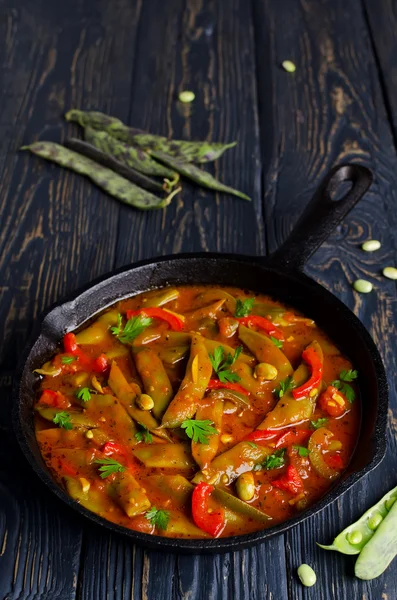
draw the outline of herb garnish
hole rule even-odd
[[[356,397],[355,391],[349,383],[357,379],[358,375],[357,370],[353,370],[343,370],[340,372],[339,379],[332,381],[330,385],[333,386],[342,392],[350,403],[353,403]]]
[[[166,530],[169,522],[170,514],[167,510],[158,509],[153,505],[145,514],[145,518],[150,521],[152,525],[159,528],[159,529]]]
[[[279,385],[275,390],[276,395],[281,399],[286,393],[294,388],[296,384],[295,383],[292,377],[293,376],[288,375],[285,380],[281,381],[280,381]]]
[[[255,300],[255,298],[249,298],[242,301],[241,299],[237,299],[236,303],[235,316],[236,317],[245,317],[249,315],[253,307]]]
[[[209,357],[212,365],[219,378],[222,383],[235,383],[241,380],[240,379],[239,375],[230,371],[229,367],[232,366],[242,352],[242,346],[237,347],[233,357],[230,353],[225,357],[223,346],[219,346],[215,348],[213,355],[209,353]]]
[[[91,398],[91,392],[94,391],[89,389],[91,388],[85,387],[77,391],[76,394],[77,398],[82,400],[84,402],[88,402]]]
[[[71,419],[70,414],[65,411],[62,411],[57,413],[53,419],[53,422],[58,425],[62,428],[69,430],[73,429],[73,425]]]
[[[297,450],[300,457],[306,457],[310,454],[310,450],[307,448],[303,446],[297,445],[293,445],[293,448]]]
[[[107,477],[116,472],[121,472],[125,471],[125,467],[117,461],[111,458],[106,458],[102,459],[98,459],[93,462],[102,465],[99,469],[100,473],[100,477],[103,479]]]
[[[134,317],[128,320],[123,327],[121,314],[119,312],[117,326],[111,327],[112,334],[116,336],[119,341],[125,344],[131,342],[147,328],[152,322],[152,318],[146,316],[141,314]]]
[[[314,421],[310,421],[312,429],[318,429],[327,425],[328,423],[328,418],[324,418],[326,417],[322,418],[317,419],[319,420]]]
[[[76,360],[78,360],[78,357],[74,356],[62,356],[61,360],[62,364],[70,364]]]
[[[146,426],[140,424],[141,428],[141,430],[135,433],[134,436],[137,441],[151,444],[153,442],[153,438],[152,435]]]
[[[254,471],[258,471],[263,469],[267,470],[271,470],[281,468],[285,463],[285,459],[286,449],[284,448],[275,451],[274,453],[266,457],[263,463],[259,464],[254,467]]]
[[[281,349],[283,346],[283,342],[272,336],[270,336],[271,341],[272,341],[277,348]]]
[[[187,419],[181,424],[181,428],[184,429],[188,437],[194,441],[192,442],[198,442],[204,444],[208,444],[209,442],[208,437],[218,433],[218,430],[213,427],[214,423],[209,420],[201,420]]]

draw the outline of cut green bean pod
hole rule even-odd
[[[43,141],[45,142],[35,142],[29,146],[25,146],[20,149],[27,150],[40,157],[51,161],[82,175],[85,175],[99,187],[115,198],[128,205],[144,210],[163,208],[169,204],[174,196],[179,190],[175,190],[164,199],[160,198],[149,192],[142,189],[113,171],[95,162],[88,158],[70,150],[56,143]]]
[[[155,352],[147,348],[145,348],[134,354],[135,362],[138,372],[142,380],[146,393],[150,395],[154,402],[153,413],[156,418],[160,420],[172,398],[173,392],[171,384],[162,362]]]
[[[147,175],[165,178],[171,182],[171,187],[177,183],[179,179],[179,175],[174,171],[154,160],[150,155],[140,148],[129,145],[111,135],[105,131],[100,131],[87,127],[84,131],[85,140],[103,152],[111,155],[121,163],[127,166]]]
[[[190,469],[194,467],[195,463],[192,457],[189,444],[183,443],[160,444],[144,447],[138,447],[133,450],[134,456],[143,463],[146,467],[155,468],[186,469]]]
[[[250,201],[250,197],[243,193],[220,182],[209,173],[202,170],[196,166],[168,155],[163,152],[155,151],[151,151],[151,156],[157,159],[179,173],[181,175],[206,188],[234,195],[242,199]]]
[[[214,497],[224,506],[232,511],[243,515],[249,518],[267,525],[271,517],[256,508],[218,487],[216,487],[213,493]]]
[[[89,158],[110,169],[137,185],[147,190],[156,194],[160,194],[164,192],[164,188],[162,184],[130,166],[124,164],[112,156],[99,149],[90,143],[74,138],[68,138],[65,142],[66,147]]]
[[[317,543],[317,545],[326,550],[334,550],[344,554],[352,555],[360,553],[364,547],[374,535],[377,528],[385,518],[393,505],[397,503],[397,486],[387,493],[384,497],[361,516],[360,519],[346,528],[336,537],[331,545],[324,545]],[[355,531],[361,533],[361,538],[352,536]],[[360,539],[356,544],[351,542]],[[394,526],[397,531],[397,524]]]

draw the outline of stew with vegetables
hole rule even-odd
[[[65,335],[56,355],[36,371],[40,383],[35,410],[36,437],[43,457],[52,474],[74,500],[100,516],[122,526],[145,533],[171,537],[200,538],[237,535],[256,531],[285,521],[320,498],[346,468],[355,447],[360,421],[357,381],[359,373],[314,321],[267,297],[231,287],[184,286],[151,291],[123,300],[108,308],[79,330]]]

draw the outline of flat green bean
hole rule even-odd
[[[189,444],[185,443],[172,443],[170,444],[159,444],[143,447],[136,447],[133,451],[134,456],[143,463],[146,467],[157,468],[189,469],[195,466],[195,463],[191,455]]]
[[[154,402],[153,413],[156,419],[161,419],[173,396],[173,392],[171,383],[161,360],[154,351],[148,348],[143,349],[134,353],[135,364],[144,386],[145,392],[150,395]]]

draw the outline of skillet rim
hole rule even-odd
[[[141,260],[107,273],[89,282],[50,307],[36,319],[27,345],[14,376],[12,396],[13,400],[12,413],[14,430],[22,452],[34,471],[56,496],[82,515],[114,532],[122,534],[141,545],[154,550],[165,549],[172,552],[203,553],[220,553],[245,549],[286,531],[318,513],[339,498],[357,482],[379,465],[385,456],[387,444],[386,436],[388,399],[388,385],[384,366],[379,352],[370,334],[360,320],[339,298],[313,279],[301,271],[273,261],[271,255],[267,257],[258,257],[233,253],[195,252],[168,255]],[[328,300],[349,320],[362,338],[371,357],[378,386],[378,408],[374,425],[373,448],[369,462],[360,469],[349,474],[343,480],[336,482],[322,498],[303,513],[272,527],[246,534],[214,539],[200,539],[172,538],[142,533],[113,523],[85,508],[73,499],[56,483],[49,470],[38,463],[24,433],[24,424],[20,414],[22,379],[31,353],[39,339],[43,336],[47,318],[54,312],[72,308],[74,302],[86,300],[86,295],[100,290],[102,285],[123,274],[151,265],[155,268],[158,263],[185,261],[189,259],[211,259],[242,263],[250,263],[255,267],[260,267],[276,273],[283,278],[297,279],[313,288],[318,294],[325,294]],[[113,300],[80,322],[81,325],[105,308],[118,300]],[[150,286],[144,289],[154,289],[159,286]],[[74,326],[64,331],[75,330]],[[131,293],[119,299],[134,295]]]

